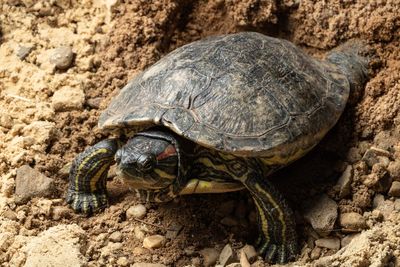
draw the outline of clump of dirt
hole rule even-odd
[[[187,196],[162,205],[147,204],[144,218],[131,218],[127,210],[140,202],[111,174],[109,178],[110,208],[89,218],[74,214],[63,200],[67,185],[68,165],[76,155],[105,136],[96,126],[99,113],[131,78],[172,50],[187,43],[212,35],[246,31],[256,31],[290,40],[312,55],[319,57],[340,44],[352,38],[364,40],[374,52],[369,68],[370,78],[360,99],[349,104],[337,125],[309,155],[271,177],[289,200],[296,213],[302,251],[297,260],[297,265],[338,266],[397,265],[400,260],[398,224],[400,205],[400,114],[400,14],[400,4],[395,0],[355,3],[347,1],[285,1],[235,0],[203,1],[168,0],[150,1],[53,1],[8,0],[0,5],[0,260],[4,266],[20,266],[49,257],[43,238],[56,232],[62,242],[72,247],[70,256],[82,265],[96,266],[105,265],[128,266],[133,263],[150,262],[174,266],[201,266],[207,257],[202,249],[209,248],[218,255],[227,244],[233,248],[233,261],[239,261],[235,254],[246,243],[251,243],[254,238],[256,225],[253,205],[245,192],[208,196]],[[50,179],[48,191],[31,196],[29,202],[18,202],[15,192],[17,169],[24,165],[29,165]],[[143,238],[157,234],[167,237],[160,249],[142,248]],[[333,223],[315,227],[312,213],[333,219]],[[325,199],[331,209],[324,205],[320,211],[310,199]],[[52,265],[69,265],[52,258]],[[260,257],[252,266],[261,266],[265,264]]]

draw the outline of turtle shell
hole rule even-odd
[[[270,37],[254,32],[245,32],[207,38],[183,46],[170,53],[131,80],[111,102],[107,109],[100,116],[99,127],[105,129],[131,129],[144,128],[154,125],[162,125],[182,136],[203,146],[242,156],[270,157],[277,154],[282,155],[294,154],[301,150],[308,150],[314,146],[336,122],[344,108],[349,94],[349,82],[335,65],[310,57],[288,41]]]

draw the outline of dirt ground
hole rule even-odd
[[[126,210],[140,203],[111,172],[108,184],[111,200],[110,206],[103,212],[89,218],[73,213],[65,203],[68,165],[77,154],[105,137],[97,128],[97,118],[113,96],[136,74],[179,46],[210,35],[247,31],[255,31],[292,41],[309,54],[321,58],[327,51],[352,38],[363,39],[376,54],[369,67],[370,78],[362,95],[353,98],[336,126],[309,155],[271,177],[290,202],[296,214],[301,252],[292,266],[400,266],[400,12],[399,0],[353,1],[331,0],[327,1],[222,0],[209,1],[163,0],[150,1],[88,0],[33,1],[29,0],[0,0],[0,266],[127,266],[140,263],[156,263],[168,266],[193,266],[214,265],[222,249],[228,244],[233,248],[231,263],[239,262],[241,248],[255,238],[254,208],[246,192],[185,196],[165,205],[146,204],[144,217],[133,219]],[[157,234],[166,239],[160,248],[149,249],[142,246],[143,238]],[[251,266],[267,266],[261,258],[250,259]]]

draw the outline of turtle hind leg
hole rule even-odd
[[[76,157],[72,164],[69,175],[69,185],[66,200],[76,212],[81,212],[86,214],[90,214],[97,210],[103,208],[108,205],[108,200],[106,186],[106,182],[107,174],[111,165],[114,161],[114,155],[118,148],[118,142],[113,139],[106,139],[87,149]]]
[[[255,173],[253,174],[249,174],[247,178],[244,182],[245,187],[250,191],[256,207],[258,215],[259,237],[256,244],[260,255],[263,255],[268,262],[285,263],[294,259],[298,252],[297,235],[295,229],[295,225],[294,216],[292,211],[282,196],[272,184]]]

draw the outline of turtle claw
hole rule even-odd
[[[66,200],[73,210],[78,213],[83,213],[87,215],[91,215],[97,211],[104,209],[108,204],[108,198],[105,192],[100,193],[98,192],[89,193],[85,192],[77,192],[69,189]]]
[[[262,255],[266,262],[270,263],[274,263],[283,264],[294,259],[297,254],[297,246],[294,244],[281,245],[268,243],[269,242],[260,242],[260,243],[257,250],[259,255]]]

